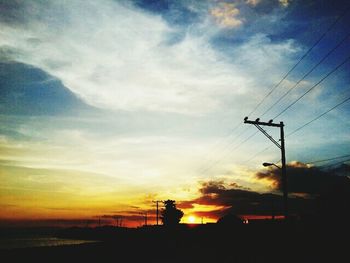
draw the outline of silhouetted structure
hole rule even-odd
[[[174,226],[178,224],[183,216],[184,213],[180,210],[176,208],[176,205],[174,200],[165,200],[164,203],[165,209],[162,210],[161,215],[162,213],[161,218],[164,226]]]
[[[154,201],[151,202],[156,203],[156,225],[160,224],[159,223],[159,204],[160,202],[164,203],[164,201],[158,200]]]
[[[243,224],[243,220],[239,217],[236,215],[230,213],[218,219],[217,223],[222,226],[228,227],[233,226],[239,226]]]
[[[269,139],[281,150],[281,161],[282,165],[281,169],[282,173],[282,185],[283,195],[284,211],[284,215],[287,220],[288,217],[288,189],[287,184],[286,163],[285,149],[284,130],[284,124],[283,122],[277,123],[273,123],[273,122],[272,118],[269,122],[260,122],[260,119],[258,118],[254,121],[248,120],[248,116],[244,118],[244,123],[248,124],[252,124],[254,125]],[[280,143],[278,142],[269,135],[261,126],[277,127],[280,128]],[[264,163],[270,165],[272,164],[266,163]],[[279,167],[274,164],[276,167]]]

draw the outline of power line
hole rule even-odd
[[[330,50],[326,55],[322,57],[322,59],[310,69],[307,73],[303,75],[303,77],[296,82],[294,86],[293,86],[285,93],[274,103],[266,110],[263,112],[261,116],[263,116],[268,112],[284,98],[293,90],[309,75],[321,64],[340,46],[350,37],[350,33],[347,35]]]
[[[226,144],[226,147],[222,148],[222,152],[224,152],[226,151],[235,144],[238,139],[250,128],[248,127],[246,127],[243,131],[236,136],[235,137],[233,141],[228,144]],[[199,170],[199,173],[201,173],[205,172],[215,165],[215,164],[219,163],[221,157],[218,158],[208,163],[206,167],[204,167],[204,169]],[[230,149],[228,153],[221,156],[225,156],[225,157],[229,155],[229,152],[231,152],[235,150],[236,148],[236,146],[231,149]],[[210,167],[209,169],[207,168]]]
[[[339,64],[333,69],[329,72],[320,80],[308,90],[299,97],[278,114],[272,118],[274,119],[280,116],[281,115],[286,111],[300,100],[311,91],[316,87],[322,82],[335,72],[342,66],[350,60],[350,56],[349,56]]]
[[[341,18],[345,16],[346,14],[350,9],[347,9],[340,15],[338,17],[327,29],[317,40],[304,54],[298,61],[287,73],[273,88],[255,107],[249,114],[248,116],[254,113],[261,104],[265,101],[267,97],[271,95],[276,88],[286,79],[289,75],[304,59],[313,49],[316,45],[318,45],[321,41],[335,25],[339,22]],[[231,150],[231,153],[255,135],[254,133],[252,136],[250,136],[245,140],[238,146]],[[330,53],[332,52],[346,40],[349,35],[335,47],[333,51],[329,52]],[[234,132],[240,125],[240,123],[238,123],[233,130]],[[236,139],[242,135],[247,130],[244,130],[243,133],[239,134],[236,138]],[[329,55],[327,54],[325,58],[323,58],[319,64],[326,59]],[[215,146],[220,144],[221,142],[222,141],[218,141],[218,142]],[[218,163],[218,160],[213,163],[215,164]],[[228,137],[231,135],[229,134],[224,137]],[[203,170],[207,172],[208,169]],[[228,147],[223,148],[226,150]],[[231,143],[229,146],[233,145]],[[226,154],[225,157],[227,156]],[[211,167],[213,166],[212,164]]]
[[[229,137],[232,136],[235,131],[240,127],[240,123],[238,123],[235,127],[226,134],[221,137],[220,139],[216,140],[216,141],[212,147],[211,146],[211,151],[214,152],[218,149],[221,148],[220,144],[224,139]],[[210,154],[205,154],[207,155],[203,155],[203,158],[207,159],[208,158]],[[222,151],[226,149],[228,147],[226,147],[222,149]],[[234,138],[236,139],[241,135],[239,135]]]
[[[200,172],[203,174],[210,170],[211,168],[220,163],[229,156],[236,150],[239,148],[246,142],[253,137],[259,132],[257,131],[255,131],[255,132],[245,139],[238,144],[232,149],[220,158],[219,158],[213,163],[209,166]]]
[[[203,174],[210,170],[211,168],[220,163],[229,156],[243,144],[251,138],[256,135],[257,132],[254,133],[244,140],[231,149],[230,151],[223,155],[215,161],[211,163],[208,167],[201,171],[202,175]]]
[[[307,126],[313,122],[319,119],[336,108],[340,106],[350,100],[350,97],[347,98],[333,107],[326,111],[321,114],[315,118],[309,121],[296,129],[292,132],[287,135],[286,137],[290,136]]]
[[[265,96],[257,105],[248,115],[248,117],[255,112],[258,108],[279,86],[289,75],[304,59],[313,49],[316,45],[318,45],[321,41],[334,26],[339,22],[341,18],[345,16],[346,14],[350,9],[347,9],[340,15],[338,17],[327,29],[316,41],[303,55],[297,62],[284,76]]]
[[[243,162],[246,163],[247,163],[254,159],[254,158],[258,156],[272,147],[272,145],[269,145],[269,146],[258,152],[251,157],[245,161]]]
[[[332,111],[338,107],[349,101],[350,101],[350,97],[347,98],[334,106],[311,120],[302,125],[290,133],[286,135],[286,138],[293,135],[294,134],[300,130],[304,128],[315,121],[319,119],[325,115]],[[271,145],[267,147],[255,154],[244,163],[251,161],[256,157],[272,147],[272,145]]]
[[[255,112],[257,108],[261,105],[266,98],[272,94],[272,93],[283,81],[297,66],[326,35],[350,9],[346,9],[330,26],[312,46],[301,58],[292,68],[281,80],[280,82],[276,84],[272,90],[267,94],[249,114],[248,116]],[[263,116],[269,111],[279,102],[286,96],[303,80],[327,58],[340,46],[349,38],[350,34],[348,34],[331,49],[322,59],[303,76],[300,80],[281,97],[260,116]],[[270,148],[270,146],[255,154],[254,156],[247,160],[247,162],[253,159],[258,155],[264,152]],[[309,92],[316,86],[334,72],[329,72],[331,73],[324,78],[318,83],[304,94],[302,97],[304,96]],[[274,119],[279,116],[285,111],[292,106],[291,104],[285,109],[280,114],[273,118]],[[346,63],[347,59],[345,62],[340,64],[334,71],[335,71],[341,66]],[[328,111],[321,116],[320,115],[317,119],[328,113]],[[335,108],[341,105],[342,103],[333,107]],[[298,127],[299,130],[303,128],[303,127]],[[310,123],[316,120],[309,121]],[[309,124],[305,124],[305,127]],[[292,134],[290,134],[285,137],[287,137]],[[293,105],[296,103],[296,100]],[[334,109],[330,109],[330,111]],[[301,98],[297,99],[300,100]]]
[[[328,110],[319,115],[318,116],[299,127],[287,135],[286,134],[286,138],[292,135],[310,124],[315,121],[319,119],[328,113],[347,102],[350,101],[350,97],[348,97]],[[232,152],[236,150],[242,145],[250,139],[255,136],[257,132],[247,138],[238,145],[232,149],[229,153],[225,155],[222,159],[224,159],[231,154],[232,154]],[[268,146],[259,152],[255,154],[245,162],[245,163],[250,161],[256,157],[257,156],[269,149],[272,146]],[[209,168],[204,170],[204,172],[208,171],[210,169],[216,164],[220,163],[220,158],[218,159],[211,164]],[[324,77],[317,85],[325,79]],[[236,138],[240,137],[243,133],[242,133]],[[340,64],[340,66],[336,68],[336,69],[340,67],[342,64]],[[346,59],[349,60],[350,56]],[[325,77],[327,77],[331,74],[326,74],[329,75]],[[310,88],[310,90],[305,93],[307,93],[311,90]],[[228,145],[231,146],[232,144]],[[242,131],[245,132],[245,131],[246,130]],[[334,69],[333,72],[335,71]]]
[[[350,159],[348,159],[335,163],[328,165],[321,166],[318,168],[324,168],[331,167],[336,165],[345,163],[346,162],[350,161]]]
[[[330,161],[344,158],[349,157],[350,157],[350,154],[346,154],[348,155],[344,155],[331,158],[314,161],[304,163],[306,164],[313,164],[317,163]]]

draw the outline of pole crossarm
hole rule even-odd
[[[244,123],[258,125],[264,126],[279,127],[284,126],[283,122],[279,123],[273,123],[271,119],[269,122],[261,122],[260,123],[259,118],[254,121],[250,120],[248,120],[248,117],[245,117],[244,119]]]
[[[281,149],[281,147],[279,143],[263,129],[257,124],[254,125],[269,139],[280,149]]]

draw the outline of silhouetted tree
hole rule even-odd
[[[180,210],[176,208],[176,205],[174,200],[165,200],[164,203],[165,209],[162,210],[161,215],[161,219],[163,223],[163,225],[168,226],[174,226],[178,224],[183,216],[183,212]]]

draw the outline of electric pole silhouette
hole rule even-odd
[[[161,203],[159,202],[164,203],[164,201],[158,200],[154,201],[151,202],[156,203],[156,224],[158,227],[159,223],[159,203]]]
[[[142,215],[144,219],[144,226],[147,226],[147,212],[140,212],[140,215]]]
[[[260,120],[258,117],[255,121],[249,120],[248,121],[248,117],[244,117],[244,123],[247,124],[252,124],[254,125],[269,139],[281,150],[282,174],[282,187],[283,193],[284,213],[285,219],[288,219],[288,195],[287,184],[286,163],[285,151],[284,130],[284,124],[283,122],[277,123],[273,123],[273,119],[268,122],[260,122]],[[280,144],[275,140],[263,129],[259,126],[263,126],[276,127],[280,128],[280,138],[281,144]]]

